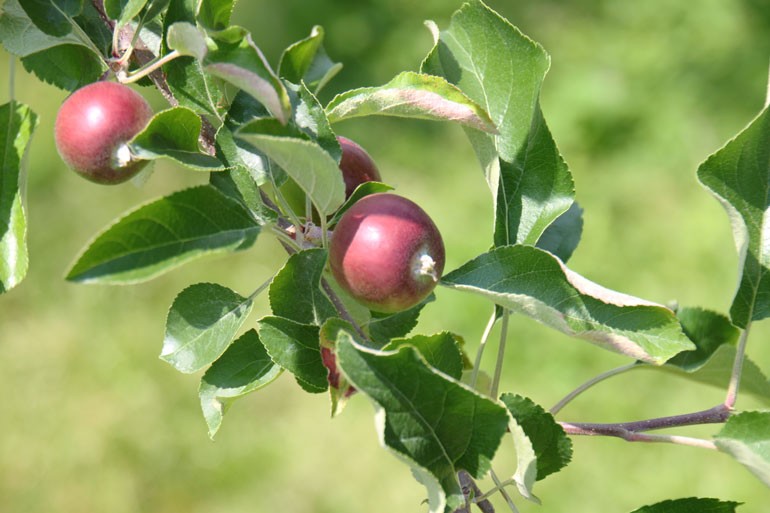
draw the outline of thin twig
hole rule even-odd
[[[480,341],[475,360],[472,374],[470,382],[470,386],[475,389],[480,370],[483,353],[492,330],[497,320],[497,312],[496,307],[493,307],[493,312],[484,331]]]
[[[749,331],[751,324],[749,322],[743,331],[742,331],[737,345],[736,352],[725,401],[724,406],[731,410],[734,408],[736,402],[741,380],[743,364],[745,358],[745,354]]]
[[[458,509],[453,513],[470,513],[472,503],[476,505],[482,513],[495,513],[494,508],[490,501],[485,498],[480,498],[482,494],[480,490],[470,474],[466,470],[461,470],[458,472],[458,476],[466,501],[465,506]]]
[[[585,382],[568,394],[549,410],[552,415],[555,415],[569,403],[581,394],[590,388],[599,383],[614,376],[624,373],[639,366],[638,364],[634,362],[605,372]]]
[[[498,488],[501,494],[506,501],[507,504],[513,513],[519,513],[519,512],[512,499],[505,489],[501,481],[495,473],[494,470],[490,470],[490,476],[495,484]]]
[[[667,443],[682,445],[715,450],[716,446],[713,441],[689,437],[670,435],[654,435],[632,431],[615,426],[607,425],[602,430],[590,429],[586,429],[577,425],[566,423],[560,423],[566,433],[570,435],[605,436],[617,437],[630,442]]]
[[[506,309],[503,313],[499,343],[498,352],[493,379],[490,391],[490,395],[493,399],[497,398],[499,386],[502,374],[504,357],[506,346],[509,320],[510,316],[510,311]]]

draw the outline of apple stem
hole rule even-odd
[[[731,410],[734,408],[736,402],[740,384],[748,337],[751,324],[749,322],[741,333],[736,349],[736,353],[726,396],[724,403],[725,407]]]
[[[493,380],[491,387],[490,394],[493,399],[497,399],[499,384],[501,379],[503,367],[503,363],[507,340],[507,336],[510,314],[510,310],[504,308],[502,319],[498,351]]]
[[[497,320],[497,307],[493,307],[493,312],[482,335],[479,345],[474,363],[473,371],[470,382],[471,388],[475,389],[480,370],[483,353],[492,330]]]

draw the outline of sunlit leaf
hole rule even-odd
[[[743,412],[730,417],[723,428],[715,437],[716,446],[722,451],[730,455],[749,469],[761,482],[770,488],[770,411],[760,412]]]

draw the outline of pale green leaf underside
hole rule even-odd
[[[230,345],[225,352],[211,365],[202,378],[199,393],[202,411],[209,430],[209,436],[213,438],[221,426],[224,415],[235,400],[259,389],[274,381],[281,374],[282,369],[272,361],[261,342],[256,331],[252,329],[245,333]]]
[[[335,97],[325,108],[331,123],[351,118],[374,115],[382,115],[430,120],[455,122],[479,130],[496,133],[495,125],[483,108],[469,98],[459,89],[441,77],[411,72],[403,72],[383,86],[362,88],[345,92]]]
[[[753,320],[759,320],[770,316],[770,215],[770,136],[770,109],[766,108],[746,129],[703,163],[698,170],[698,178],[720,201],[729,215],[736,245],[739,251],[740,281],[730,312],[732,322],[743,329]]]
[[[18,285],[26,275],[29,265],[26,239],[27,225],[20,187],[20,176],[24,156],[37,122],[37,115],[26,106],[15,102],[0,106],[0,294]]]
[[[339,331],[337,341],[337,361],[342,372],[352,385],[375,402],[377,409],[377,428],[383,446],[411,465],[432,496],[431,511],[437,511],[437,504],[443,503],[442,494],[450,511],[460,506],[464,500],[456,474],[459,469],[467,470],[472,476],[481,477],[488,471],[491,460],[506,429],[508,417],[504,407],[478,394],[431,367],[414,347],[407,345],[393,351],[379,351],[367,348],[357,343],[349,332]]]
[[[717,446],[721,451],[730,455],[745,466],[761,481],[770,488],[770,411],[760,412],[743,412],[729,418],[722,430],[716,435],[715,440]]]
[[[501,247],[480,256],[444,277],[440,283],[448,287],[481,295],[501,306],[533,318],[546,325],[572,336],[578,337],[633,358],[655,364],[661,364],[681,351],[694,348],[693,344],[684,334],[673,312],[662,306],[601,287],[568,269],[550,253],[531,246],[516,245]]]
[[[167,317],[164,341],[160,358],[184,373],[192,373],[202,369],[216,360],[230,344],[253,307],[252,300],[241,296],[228,288],[217,284],[199,283],[186,288],[175,298]]]
[[[67,275],[68,280],[80,282],[114,284],[127,284],[148,280],[194,259],[210,254],[232,251],[249,247],[255,240],[261,228],[243,207],[210,186],[200,186],[174,193],[133,210],[97,236],[82,253]]]
[[[313,204],[321,215],[328,215],[334,212],[345,200],[345,186],[337,162],[324,150],[317,143],[297,138],[253,134],[249,134],[244,137],[290,176],[310,198]]]

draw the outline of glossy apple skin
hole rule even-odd
[[[342,150],[341,158],[339,166],[342,171],[343,179],[345,183],[345,192],[346,198],[350,197],[357,187],[363,183],[371,181],[381,181],[381,176],[377,167],[370,155],[359,145],[353,141],[342,136],[338,136],[337,138]]]
[[[66,99],[60,108],[55,123],[55,140],[60,156],[69,167],[87,179],[100,184],[115,184],[127,181],[138,173],[146,164],[147,160],[137,160],[120,165],[117,154],[118,149],[146,126],[153,114],[151,107],[141,95],[127,86],[113,82],[102,81],[90,84],[76,91]]]
[[[445,260],[445,249],[439,230],[427,214],[416,203],[395,194],[378,193],[362,198],[344,213],[334,230],[330,243],[329,256],[331,270],[339,285],[354,298],[372,310],[384,313],[395,313],[415,306],[430,294],[435,287],[443,271]],[[425,262],[430,263],[429,273],[425,273]]]

